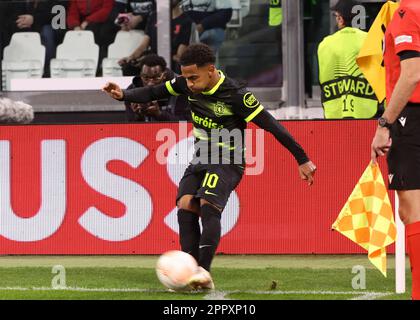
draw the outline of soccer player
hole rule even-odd
[[[378,127],[371,146],[371,161],[376,162],[377,157],[388,153],[387,158],[389,170],[389,188],[397,191],[399,199],[399,214],[406,227],[406,231],[412,275],[412,299],[420,300],[420,0],[402,0],[400,5],[386,31],[384,60],[386,69],[387,81],[387,108],[379,120]]]
[[[167,97],[173,95],[187,95],[191,108],[195,140],[195,155],[180,182],[176,201],[178,209],[178,219],[181,249],[191,254],[198,262],[200,269],[190,281],[190,287],[194,289],[213,289],[214,285],[209,270],[221,237],[221,214],[231,193],[239,183],[244,172],[244,130],[250,121],[273,134],[276,139],[291,152],[299,165],[298,170],[301,178],[312,185],[316,168],[304,151],[283,126],[268,113],[250,91],[234,80],[227,77],[215,67],[215,54],[206,44],[195,44],[188,47],[180,59],[182,75],[159,86],[123,90],[114,83],[107,83],[103,89],[114,99],[142,103]],[[199,220],[200,216],[203,229],[200,234]]]

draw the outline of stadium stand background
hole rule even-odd
[[[284,79],[282,64],[279,60],[279,48],[274,28],[268,27],[268,1],[264,0],[239,1],[242,10],[237,11],[241,16],[234,15],[228,27],[226,39],[220,50],[218,60],[220,66],[229,76],[247,80],[259,99],[279,119],[287,118],[285,114],[285,108],[280,108],[279,101],[283,100],[282,86]],[[125,122],[124,109],[123,105],[110,99],[98,90],[54,91],[33,91],[25,87],[25,91],[13,91],[3,92],[3,95],[16,100],[22,100],[33,105],[36,112],[34,123],[99,122]],[[304,36],[305,64],[305,101],[303,119],[323,118],[319,95],[316,55],[317,46],[324,36],[332,32],[330,7],[336,1],[332,0],[301,0],[302,8],[302,19]],[[367,30],[384,1],[362,1],[367,9]]]

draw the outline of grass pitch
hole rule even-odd
[[[332,300],[359,299],[363,300],[380,299],[394,299],[403,300],[410,299],[410,293],[395,295],[395,282],[394,259],[392,255],[388,257],[388,277],[384,278],[380,272],[370,265],[366,255],[341,255],[337,256],[325,255],[269,255],[235,256],[219,255],[214,260],[212,272],[216,287],[216,291],[212,293],[170,293],[161,285],[156,276],[154,267],[159,256],[0,256],[0,299],[75,299],[92,300],[100,299],[187,300],[217,299],[250,300]],[[365,289],[353,289],[352,283],[362,283],[353,278],[362,274],[352,273],[353,266],[363,266],[366,271]],[[62,280],[57,282],[58,273],[53,273],[53,266],[63,266],[65,271],[65,287],[53,288],[54,284],[63,284]],[[410,290],[411,284],[409,264],[407,260],[407,289]]]

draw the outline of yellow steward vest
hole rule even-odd
[[[281,6],[281,0],[270,0],[269,15],[269,26],[279,26],[282,22],[283,18],[283,14]]]
[[[318,50],[319,74],[319,78],[321,86],[321,97],[325,118],[330,119],[352,118],[365,119],[371,118],[377,113],[378,107],[378,102],[375,93],[356,63],[356,59],[363,44],[368,34],[356,28],[346,27],[331,35],[326,37],[320,44]]]

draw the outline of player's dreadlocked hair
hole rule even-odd
[[[198,44],[193,44],[188,47],[185,52],[181,55],[180,62],[181,66],[187,66],[196,64],[198,68],[208,64],[214,64],[216,60],[215,56],[211,48],[205,44],[197,43]]]

